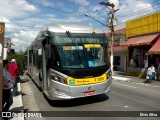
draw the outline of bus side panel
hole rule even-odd
[[[30,50],[30,48],[27,52],[28,59],[27,60],[27,72],[30,76],[40,88],[42,86],[41,83],[43,81],[40,81],[40,73],[42,74],[42,51],[39,51],[42,49],[40,48],[41,49],[36,49],[32,50],[34,49]],[[42,75],[41,76],[42,79]]]
[[[40,69],[36,68],[38,67],[33,67],[32,70],[32,78],[38,86],[39,87],[41,87],[41,82],[39,78],[39,73],[41,72]]]
[[[33,61],[32,56],[33,58],[32,50],[28,49],[27,56],[28,56],[28,60],[27,65],[28,63],[27,68],[28,71],[27,71],[30,76],[32,77],[32,73]]]

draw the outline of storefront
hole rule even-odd
[[[152,58],[154,65],[155,63],[155,66],[157,74],[158,80],[160,80],[160,36],[159,38],[156,42],[148,52],[152,57],[153,59]]]
[[[126,71],[128,75],[131,75],[139,77],[146,77],[148,67],[152,64],[154,64],[155,67],[158,74],[160,74],[158,70],[160,67],[160,13],[156,13],[154,14],[140,18],[130,21],[126,22],[126,36],[128,39],[127,41],[123,43],[124,46],[128,46],[128,57],[129,55],[127,62],[127,69]]]
[[[127,72],[128,74],[137,76],[141,77],[145,77],[146,75],[146,71],[148,67],[152,64],[154,64],[155,68],[157,69],[160,62],[160,54],[153,54],[153,47],[155,48],[154,45],[160,38],[160,34],[150,34],[152,35],[148,35],[137,37],[132,38],[127,40],[127,41],[123,44],[128,46],[128,63]],[[154,52],[157,51],[157,50],[158,49],[154,49]],[[144,39],[145,41],[145,42],[143,41]]]

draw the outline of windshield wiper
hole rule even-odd
[[[66,31],[67,36],[70,38],[71,38],[71,35],[69,31]]]

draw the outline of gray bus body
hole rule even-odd
[[[39,87],[41,88],[43,92],[49,99],[54,100],[72,99],[75,98],[90,96],[101,94],[103,94],[110,91],[111,79],[112,79],[111,72],[109,64],[107,47],[107,43],[104,31],[98,28],[92,27],[94,26],[75,23],[71,24],[67,23],[58,23],[54,24],[51,24],[43,28],[39,33],[32,44],[28,47],[26,52],[27,56],[27,65],[28,73]]]

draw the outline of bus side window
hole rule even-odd
[[[51,57],[51,45],[47,44],[45,46],[45,57],[48,59],[52,58]]]

